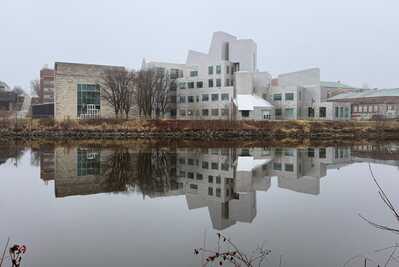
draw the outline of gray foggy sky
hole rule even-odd
[[[312,67],[321,67],[322,80],[341,81],[358,86],[367,83],[371,87],[399,87],[399,20],[398,16],[399,0],[336,0],[332,1],[316,0],[260,0],[256,1],[196,0],[164,0],[70,0],[66,1],[52,0],[0,0],[0,79],[12,86],[17,85],[28,86],[30,80],[38,77],[40,68],[45,64],[53,65],[54,61],[62,61],[119,65],[135,68],[140,66],[143,57],[153,60],[179,62],[184,62],[188,49],[192,49],[207,52],[212,32],[220,30],[228,32],[242,38],[253,38],[258,44],[258,66],[260,70],[268,71],[274,76],[281,73]]]

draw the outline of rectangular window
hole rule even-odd
[[[188,103],[193,103],[194,101],[194,97],[193,96],[189,96],[187,97]]]
[[[201,173],[197,173],[196,175],[196,179],[199,180],[203,180],[203,175]]]
[[[226,171],[230,170],[229,169],[229,164],[227,163],[222,163],[221,166],[221,170]]]
[[[221,94],[221,100],[224,101],[228,101],[229,99],[229,94],[228,93],[225,93]]]
[[[220,176],[216,176],[216,184],[221,184],[221,177]]]
[[[197,190],[198,189],[198,185],[194,184],[190,184],[190,189]]]
[[[212,162],[211,165],[211,169],[216,170],[218,170],[218,163]]]
[[[227,108],[223,109],[221,109],[221,115],[224,116],[228,116],[229,114],[229,109]]]
[[[196,95],[195,98],[196,98],[196,102],[199,102],[199,95]]]
[[[194,87],[194,82],[188,82],[187,84],[189,89],[193,89]]]
[[[190,71],[190,77],[197,77],[198,75],[198,71]]]
[[[282,169],[282,164],[280,163],[275,162],[274,164],[273,162],[273,170],[276,170],[281,171]]]
[[[205,102],[209,101],[209,95],[207,94],[203,94],[202,97],[202,101]]]
[[[337,106],[335,109],[335,117],[338,118],[339,116],[339,109]]]
[[[185,159],[184,158],[180,158],[179,161],[180,164],[185,164]]]
[[[213,66],[208,66],[208,74],[211,75],[213,74]]]
[[[202,161],[202,168],[205,169],[209,169],[209,163],[206,161]]]
[[[349,118],[350,114],[349,108],[347,107],[346,106],[344,110],[345,118]]]
[[[182,109],[183,110],[178,111],[180,112],[180,116],[186,116],[186,111]]]
[[[291,118],[295,117],[294,116],[294,109],[292,108],[287,108],[286,107],[285,112],[286,117]]]
[[[211,111],[211,115],[214,116],[219,116],[219,109],[212,109]]]
[[[179,103],[180,102],[181,103],[185,103],[186,101],[186,97],[184,96],[180,96],[179,100],[180,99]]]
[[[213,195],[213,187],[208,187],[208,195],[211,196]]]
[[[100,151],[96,151],[83,149],[78,149],[77,154],[77,174],[78,176],[99,175],[101,174],[101,166],[100,155]]]
[[[353,106],[353,111],[356,112],[358,112],[358,106],[356,105]]]
[[[312,118],[316,115],[315,114],[314,108],[310,107],[308,109],[308,117]]]
[[[213,88],[214,85],[213,80],[214,79],[209,79],[208,82],[208,86],[209,88]]]
[[[315,152],[314,148],[308,148],[308,157],[310,158],[314,158],[315,154]]]
[[[187,178],[192,179],[194,179],[194,173],[192,172],[187,172]]]
[[[282,109],[280,108],[276,108],[275,111],[275,116],[277,117],[282,116]]]
[[[203,81],[198,81],[197,84],[197,88],[203,88]]]
[[[282,99],[282,94],[273,94],[273,101],[281,101]]]
[[[226,79],[225,84],[225,86],[230,86],[230,79]]]
[[[221,74],[221,65],[217,65],[216,68],[216,74]]]
[[[249,117],[250,113],[250,111],[248,110],[242,110],[241,112],[241,116],[244,117]]]
[[[179,89],[186,89],[186,83],[184,82],[180,82],[179,85]]]
[[[213,176],[209,175],[208,178],[208,183],[213,183]]]
[[[219,94],[212,94],[211,96],[211,100],[214,101],[219,101]]]
[[[208,116],[209,114],[209,110],[207,109],[202,109],[202,116]]]
[[[194,163],[194,159],[188,159],[187,162],[188,165],[192,165],[193,167]]]
[[[285,164],[284,167],[285,171],[289,172],[293,172],[294,170],[294,165],[292,164]]]
[[[216,87],[221,87],[221,79],[216,79]]]
[[[221,189],[220,188],[216,188],[216,197],[220,197],[221,195]]]
[[[100,108],[100,86],[95,84],[78,84],[77,87],[77,113],[78,117],[85,116],[95,116],[99,114]]]
[[[319,148],[319,158],[324,159],[326,158],[326,148]]]
[[[294,100],[294,93],[285,93],[285,99],[286,101],[290,101]]]
[[[319,110],[319,117],[321,118],[325,118],[326,116],[326,107],[320,107]]]
[[[229,74],[230,72],[230,66],[226,66],[226,74]]]

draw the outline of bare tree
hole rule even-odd
[[[105,71],[102,78],[101,84],[101,89],[100,93],[102,98],[109,104],[113,107],[116,118],[118,118],[124,114],[126,119],[127,119],[132,106],[134,87],[134,75],[135,77],[134,71],[129,71],[125,69],[117,68],[111,69]]]
[[[148,118],[152,118],[155,113],[155,118],[158,118],[166,113],[166,110],[169,103],[168,93],[171,87],[175,85],[175,80],[171,79],[169,71],[162,68],[151,68],[153,69],[141,70],[137,75],[136,84],[137,88],[135,96],[136,102],[138,106],[140,116],[141,114]]]
[[[36,79],[30,82],[31,91],[32,95],[40,96],[40,81],[37,79]]]

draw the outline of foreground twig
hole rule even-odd
[[[7,250],[10,239],[11,238],[8,238],[6,244],[1,258],[0,259],[0,267],[2,267],[3,261],[5,256],[6,250]]]

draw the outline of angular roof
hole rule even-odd
[[[237,95],[237,96],[233,101],[236,106],[237,106],[238,110],[254,110],[255,107],[267,108],[271,108],[274,106],[262,98],[259,97],[254,95],[246,95],[242,94],[244,95]]]
[[[321,87],[338,88],[355,88],[355,87],[339,82],[322,81],[320,81],[320,82]]]
[[[370,90],[366,90],[362,92],[355,92],[340,94],[330,98],[327,100],[330,101],[347,100],[363,98],[387,97],[399,97],[399,88],[395,88],[393,89],[388,89]]]

